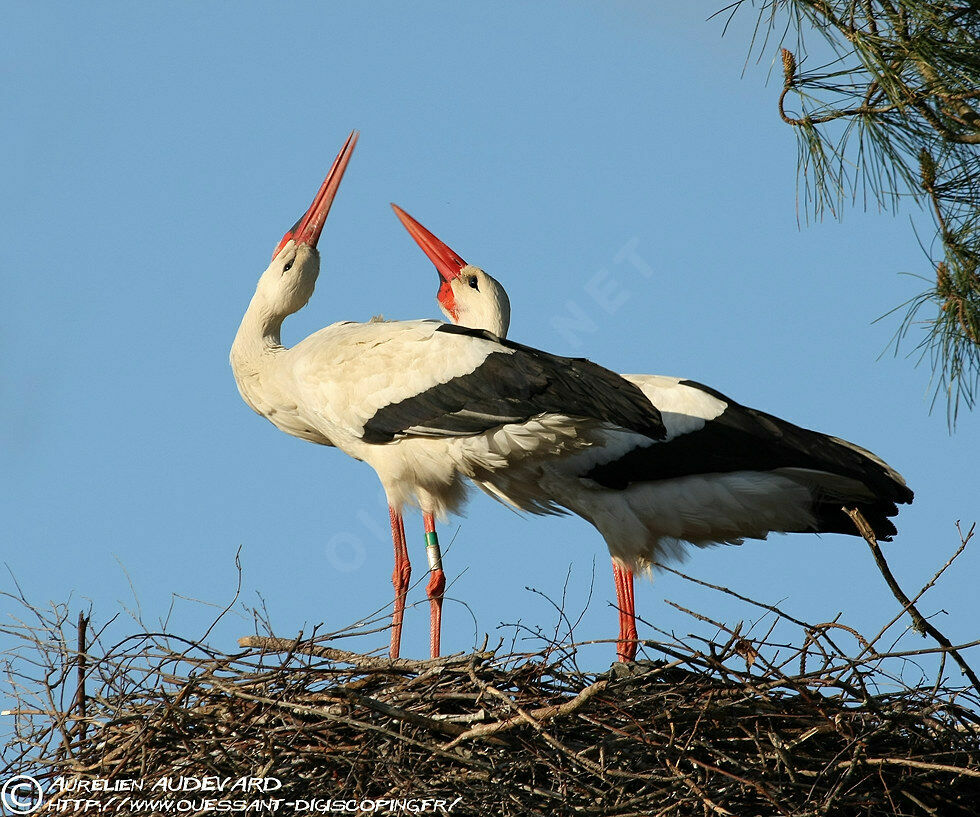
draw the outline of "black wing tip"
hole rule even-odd
[[[914,501],[914,493],[905,483],[902,477],[889,466],[881,467],[877,460],[868,460],[873,465],[869,468],[869,472],[862,480],[876,495],[878,501],[882,503],[890,503],[891,512],[886,515],[893,516],[898,512],[897,505],[909,505]]]
[[[657,415],[656,422],[652,421],[648,422],[642,432],[646,436],[657,441],[662,441],[666,439],[667,435],[667,429],[661,418],[659,411],[657,411]]]
[[[895,502],[887,499],[878,499],[867,502],[843,504],[839,501],[816,502],[812,509],[816,522],[814,532],[821,533],[837,533],[861,537],[861,532],[846,510],[858,510],[868,524],[878,541],[890,541],[899,533],[891,518],[898,514],[899,510]]]

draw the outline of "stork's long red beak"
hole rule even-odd
[[[434,264],[441,278],[447,283],[458,277],[462,268],[467,266],[466,262],[449,247],[407,213],[395,204],[391,203],[392,208],[401,222],[428,257]]]
[[[283,237],[277,246],[272,256],[273,260],[291,238],[298,244],[305,244],[315,248],[358,138],[359,134],[357,130],[353,130],[335,160],[312,203],[306,212]]]

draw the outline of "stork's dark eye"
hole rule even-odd
[[[468,276],[468,284],[471,288],[479,290],[477,278],[476,276]]]
[[[289,270],[292,268],[293,264],[293,260],[290,260],[290,261],[286,263],[283,269],[284,272]]]

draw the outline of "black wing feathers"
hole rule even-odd
[[[490,340],[511,349],[514,353],[492,352],[473,372],[432,387],[421,393],[381,408],[365,423],[363,438],[368,443],[386,443],[401,435],[461,436],[481,433],[504,424],[522,422],[539,415],[552,413],[605,422],[635,431],[655,439],[664,439],[666,432],[659,412],[636,386],[618,375],[585,359],[564,358],[499,338],[488,332],[444,323],[437,331]]]
[[[699,474],[726,473],[737,471],[770,471],[783,468],[809,469],[847,477],[862,483],[874,494],[875,500],[856,500],[852,504],[858,506],[881,538],[887,538],[894,534],[895,528],[887,518],[897,513],[896,503],[911,503],[913,495],[898,473],[862,449],[827,435],[800,427],[763,412],[740,405],[709,387],[690,381],[682,381],[682,385],[699,389],[726,402],[728,406],[719,416],[707,422],[703,428],[677,437],[664,444],[634,449],[619,459],[593,468],[582,476],[610,489],[624,489],[633,482],[654,481]],[[841,510],[840,497],[824,500],[816,496],[813,510],[821,530],[827,532],[856,533],[853,523]]]

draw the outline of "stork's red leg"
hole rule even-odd
[[[401,513],[389,505],[389,510],[394,548],[394,569],[392,579],[395,594],[391,633],[390,658],[399,658],[401,634],[407,593],[410,584],[411,568]]]
[[[617,647],[617,656],[622,663],[635,660],[638,637],[635,620],[634,583],[633,573],[628,569],[618,564],[614,558],[613,563],[614,580],[617,594],[617,603],[619,611],[619,637]]]
[[[432,513],[423,513],[427,553],[431,574],[426,590],[430,601],[430,632],[431,658],[437,658],[440,654],[441,620],[441,612],[446,581],[441,562],[441,553],[435,528],[435,520]]]

